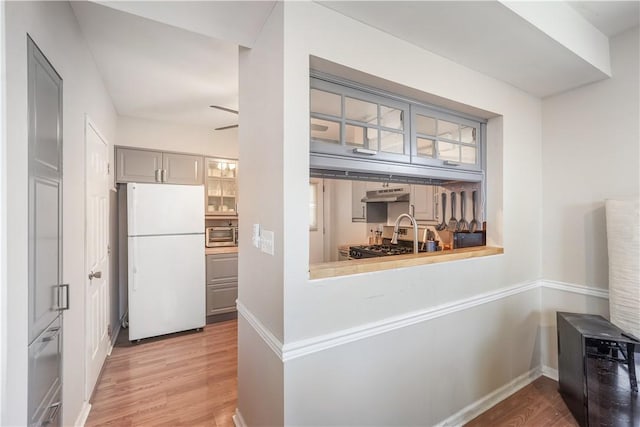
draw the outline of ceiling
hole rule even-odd
[[[579,13],[596,28],[606,36],[611,37],[619,34],[627,30],[639,25],[640,13],[640,1],[571,1],[567,3]]]
[[[238,123],[236,114],[209,108],[211,103],[237,109],[238,99],[238,45],[223,41],[120,11],[91,2],[70,2],[118,114],[127,116],[215,128]]]
[[[274,1],[143,2],[125,1],[93,3],[76,1],[71,4],[117,111],[120,115],[216,128],[237,123],[235,114],[209,108],[213,104],[238,109],[238,46],[251,47],[274,6]],[[496,1],[321,1],[321,5],[480,72],[506,82],[538,97],[544,97],[608,77],[606,73],[519,16],[506,5]],[[598,35],[613,36],[638,25],[640,10],[638,1],[613,1],[585,2],[567,2],[578,19]]]

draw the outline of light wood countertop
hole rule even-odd
[[[226,254],[234,253],[238,253],[238,248],[239,247],[236,246],[232,247],[223,247],[205,248],[205,255]]]
[[[309,273],[310,279],[317,279],[335,277],[353,274],[393,269],[460,260],[502,254],[504,249],[499,247],[479,246],[481,247],[474,247],[434,252],[429,252],[417,254],[399,255],[333,262],[324,263],[311,265]]]

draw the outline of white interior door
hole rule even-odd
[[[87,352],[86,357],[86,377],[85,398],[89,399],[93,391],[110,346],[110,341],[108,332],[109,306],[109,297],[108,274],[109,270],[108,225],[109,218],[108,203],[108,169],[107,144],[97,131],[91,121],[87,119],[85,128],[86,148],[86,163],[85,167],[86,183],[86,238],[85,253],[87,278],[86,325],[87,330],[86,343]]]

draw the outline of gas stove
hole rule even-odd
[[[394,245],[369,245],[365,246],[351,246],[349,252],[349,256],[354,259],[368,258],[385,256],[409,254],[413,253],[413,248],[404,246]]]

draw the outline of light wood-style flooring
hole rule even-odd
[[[143,340],[138,344],[129,344],[126,330],[121,331],[118,341],[106,363],[92,400],[92,408],[85,426],[201,426],[230,427],[234,425],[232,419],[237,403],[237,320],[230,320],[207,325],[202,332],[191,331],[161,338]]]
[[[232,419],[237,403],[237,320],[229,320],[207,325],[203,332],[188,332],[160,338],[144,340],[137,344],[129,343],[126,329],[122,331],[112,354],[107,360],[92,400],[92,408],[85,426],[197,426],[234,427]],[[532,426],[547,427],[575,427],[577,424],[557,391],[557,382],[545,377],[540,378],[468,423],[468,427]]]
[[[467,427],[479,427],[484,426],[489,427],[516,427],[521,426],[544,427],[577,427],[578,425],[568,409],[558,391],[558,382],[543,376],[496,405],[466,424]]]

